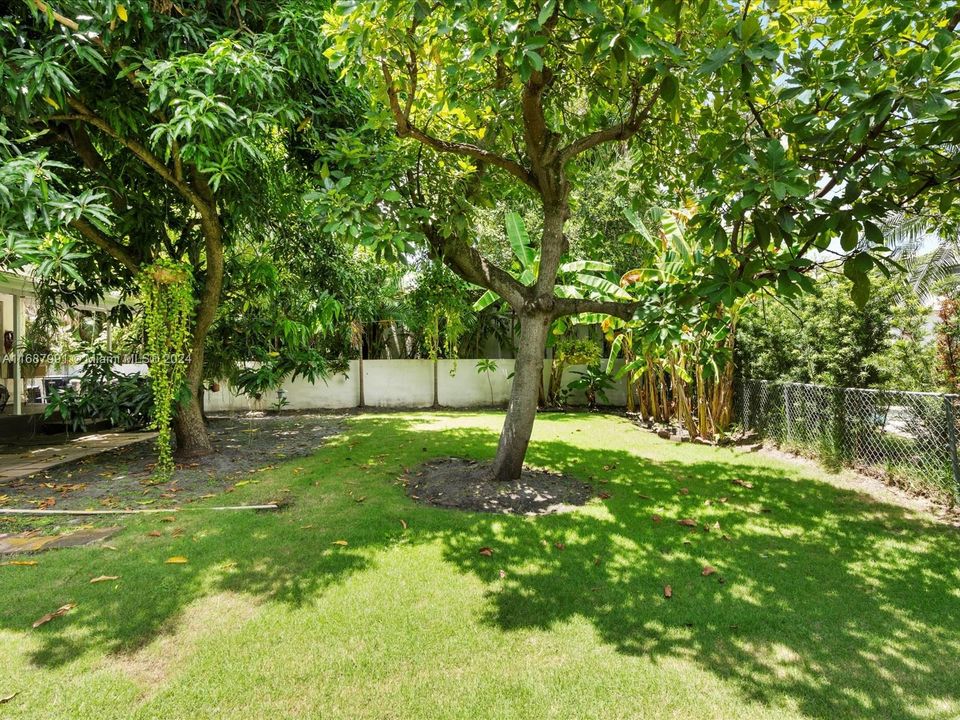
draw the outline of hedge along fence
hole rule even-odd
[[[960,467],[957,454],[957,438],[960,431],[960,396],[888,390],[837,388],[806,384],[743,380],[739,384],[735,405],[739,423],[746,429],[755,431],[762,437],[772,439],[784,448],[815,456],[828,465],[852,467],[884,476],[898,484],[954,502],[960,499]]]
[[[286,382],[282,387],[287,409],[295,410],[352,408],[361,406],[361,389],[363,396],[362,405],[371,407],[424,408],[436,404],[443,407],[462,408],[505,405],[509,399],[515,360],[511,359],[497,359],[495,368],[488,372],[479,372],[478,359],[426,360],[365,360],[361,363],[356,360],[351,361],[347,372],[314,383],[301,379]],[[276,392],[268,393],[259,401],[237,394],[222,382],[219,391],[206,391],[204,402],[207,412],[226,412],[270,409],[277,399]],[[626,406],[626,380],[616,380],[613,387],[607,391],[608,405]],[[570,366],[565,369],[562,381],[564,385],[577,378],[574,373],[586,366]],[[583,392],[574,392],[569,400],[571,405],[586,405]],[[544,369],[544,383],[549,381],[550,363],[548,359]],[[616,369],[623,363],[615,363]]]

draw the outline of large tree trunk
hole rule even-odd
[[[546,341],[551,319],[547,314],[520,315],[521,330],[510,401],[493,468],[495,479],[500,480],[514,480],[520,477],[536,414],[539,394],[542,387],[542,381]]]
[[[173,420],[173,427],[177,444],[176,455],[181,458],[191,458],[209,454],[214,451],[205,425],[198,396],[192,393],[189,401],[179,406]]]
[[[224,251],[222,241],[222,229],[215,213],[212,209],[201,221],[205,241],[206,273],[200,292],[190,351],[190,360],[186,372],[185,383],[190,392],[190,400],[179,405],[173,421],[173,426],[177,444],[176,455],[182,458],[196,457],[213,453],[213,447],[207,432],[199,399],[203,390],[204,350],[207,335],[215,319],[222,291],[224,272]],[[209,199],[211,209],[215,206],[210,194]],[[208,195],[209,191],[205,183],[201,186]]]

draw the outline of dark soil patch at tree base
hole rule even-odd
[[[569,511],[588,502],[595,495],[592,486],[573,478],[544,470],[525,468],[519,481],[495,481],[492,472],[492,463],[455,458],[444,458],[428,462],[409,472],[404,479],[408,496],[419,503],[442,508],[491,513],[526,515],[542,515]]]
[[[86,509],[125,509],[175,507],[203,497],[228,492],[239,483],[257,482],[256,474],[285,461],[314,454],[327,438],[340,432],[343,426],[343,416],[328,414],[298,414],[275,416],[253,415],[212,418],[208,428],[215,451],[212,455],[178,462],[172,479],[157,484],[153,475],[156,453],[153,440],[148,440],[57,466],[46,471],[0,484],[0,506],[13,508]],[[32,517],[28,518],[1,518],[0,531],[13,523],[19,527],[46,524]],[[56,522],[62,524],[76,522],[61,516]]]

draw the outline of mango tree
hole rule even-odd
[[[812,249],[833,250],[863,297],[869,289],[865,274],[875,262],[885,266],[876,220],[895,208],[919,209],[930,197],[947,204],[955,197],[958,163],[955,151],[960,125],[956,103],[960,46],[954,33],[960,14],[948,2],[860,2],[748,3],[657,1],[557,0],[517,4],[457,0],[431,4],[418,0],[344,1],[328,14],[332,64],[357,85],[371,90],[376,101],[370,123],[393,127],[400,138],[417,145],[416,168],[428,165],[435,180],[432,201],[415,169],[404,174],[375,203],[381,214],[397,213],[404,204],[421,208],[421,234],[428,246],[466,280],[494,291],[514,308],[522,325],[516,375],[494,466],[497,479],[519,476],[535,417],[548,327],[557,318],[591,311],[631,319],[637,302],[559,297],[556,280],[568,245],[564,232],[580,162],[612,143],[635,155],[638,174],[674,207],[693,195],[702,209],[690,224],[706,248],[704,260],[714,279],[703,291],[727,304],[764,283],[776,283],[783,290],[804,285]],[[461,210],[504,196],[508,182],[534,196],[540,205],[539,272],[534,282],[522,283],[476,248],[468,224],[447,217],[451,194],[462,195]]]
[[[180,3],[117,2],[113,0],[24,1],[4,4],[0,17],[0,196],[5,258],[10,264],[60,248],[86,256],[69,265],[75,286],[84,285],[95,294],[111,289],[134,295],[137,275],[157,259],[186,263],[193,277],[194,301],[184,399],[173,419],[179,452],[189,456],[211,451],[200,407],[205,339],[215,320],[224,280],[225,250],[233,233],[253,229],[265,214],[260,205],[272,177],[284,172],[285,142],[309,127],[316,111],[317,88],[325,83],[323,58],[312,50],[320,17],[315,12],[292,15],[274,3],[260,2],[237,4],[192,0]]]

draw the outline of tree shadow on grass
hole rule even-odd
[[[655,462],[621,450],[571,450],[565,442],[541,442],[532,447],[531,460],[594,482],[611,496],[602,502],[605,510],[498,524],[483,542],[494,550],[492,559],[477,554],[476,534],[463,533],[447,537],[447,558],[491,583],[486,622],[507,631],[525,628],[547,629],[576,616],[591,621],[602,640],[633,656],[686,658],[721,677],[735,681],[752,701],[791,705],[812,717],[921,718],[956,707],[960,699],[960,600],[957,564],[960,537],[955,529],[926,521],[895,507],[870,502],[855,493],[771,468],[717,460],[717,450],[685,447],[691,462]],[[678,523],[693,519],[694,528]],[[673,597],[663,597],[668,584]]]
[[[588,619],[602,640],[625,654],[653,658],[684,658],[740,687],[746,698],[794,708],[812,717],[922,718],[960,703],[960,597],[957,592],[960,540],[955,530],[923,520],[895,507],[870,503],[855,494],[708,448],[686,448],[657,461],[620,447],[630,445],[620,437],[609,450],[578,445],[573,416],[563,416],[553,427],[569,434],[574,444],[553,439],[533,443],[529,461],[590,481],[611,497],[572,514],[527,518],[472,514],[414,506],[395,482],[405,467],[446,454],[482,458],[494,452],[496,433],[471,427],[469,415],[445,428],[427,417],[364,417],[310,460],[301,474],[284,471],[271,489],[289,486],[294,503],[285,513],[192,516],[181,538],[146,538],[156,521],[132,521],[120,552],[73,550],[47,556],[21,587],[0,586],[0,627],[23,632],[36,617],[68,600],[78,604],[72,614],[35,632],[40,644],[30,657],[37,666],[57,667],[97,647],[122,654],[139,648],[173,627],[192,601],[224,591],[299,606],[313,601],[328,588],[371,566],[379,552],[395,543],[442,543],[446,560],[488,583],[486,612],[479,620],[503,631],[551,628],[572,618]],[[109,592],[88,582],[88,575],[121,574],[121,585]],[[162,560],[177,553],[189,557],[187,565],[167,566]],[[626,424],[611,427],[618,433],[636,433]],[[493,548],[492,558],[478,554],[481,545]],[[697,522],[693,529],[677,523],[686,517]],[[669,583],[674,597],[662,596]],[[706,564],[717,572],[703,576]]]

